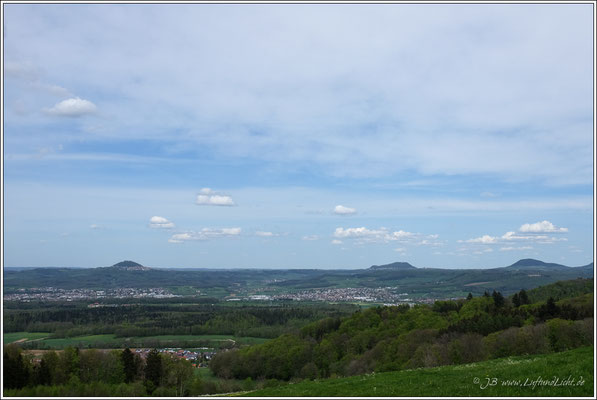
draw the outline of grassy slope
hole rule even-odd
[[[306,396],[378,396],[382,397],[415,396],[437,397],[442,396],[523,396],[527,397],[544,396],[594,396],[593,369],[593,346],[553,354],[516,357],[511,357],[470,364],[410,370],[373,374],[342,378],[307,381],[242,394],[242,396]],[[581,376],[585,381],[583,385],[527,387],[502,385],[508,380],[519,380],[521,386],[528,377],[530,382],[539,378],[552,381],[555,375],[562,381],[570,376],[578,381]],[[497,385],[480,389],[488,383],[486,378],[498,378]],[[480,382],[475,384],[475,378],[479,378]]]

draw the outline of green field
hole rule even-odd
[[[168,335],[141,337],[128,337],[130,338],[117,337],[113,334],[79,336],[67,338],[47,338],[52,334],[46,333],[41,333],[17,332],[4,334],[4,343],[7,344],[23,339],[28,339],[22,343],[32,340],[36,340],[36,344],[39,348],[62,349],[69,346],[84,348],[122,348],[127,346],[134,347],[139,347],[143,346],[152,347],[156,345],[167,347],[178,347],[182,344],[203,342],[208,347],[220,347],[225,344],[230,345],[234,344],[239,345],[250,345],[263,343],[268,340],[263,338],[245,337],[237,337],[229,335]]]
[[[531,397],[543,396],[564,397],[586,397],[594,395],[593,368],[594,358],[592,346],[559,353],[505,358],[470,364],[369,374],[345,378],[327,379],[308,381],[239,394],[243,396],[269,397],[322,396],[346,396],[405,397],[491,396],[500,397],[504,396]],[[540,384],[539,379],[552,384]],[[535,380],[535,387],[531,386]],[[554,377],[560,380],[555,382]]]
[[[52,334],[45,332],[13,332],[11,333],[4,333],[3,338],[3,343],[6,344],[12,343],[17,341],[21,341],[22,339],[26,339],[26,341],[34,340],[50,336]]]

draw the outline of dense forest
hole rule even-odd
[[[217,334],[270,338],[274,338],[284,333],[298,332],[304,325],[322,318],[348,316],[359,307],[348,304],[329,305],[325,304],[297,304],[281,302],[269,305],[258,305],[221,303],[214,299],[197,303],[187,303],[176,300],[163,301],[159,304],[148,304],[120,305],[116,307],[89,308],[86,303],[40,303],[7,303],[4,312],[4,332],[17,332],[22,331],[51,333],[50,337],[57,338],[99,334],[114,334],[119,337],[135,337],[165,335],[194,335]],[[35,342],[28,345],[35,346]]]
[[[525,291],[517,293],[517,305],[496,291],[491,294],[454,301],[438,301],[432,306],[377,307],[357,312],[346,318],[328,318],[305,326],[299,334],[287,334],[263,344],[241,349],[219,353],[212,361],[210,367],[219,376],[229,378],[272,378],[286,380],[295,378],[310,379],[444,365],[466,363],[506,356],[555,352],[593,343],[593,293],[587,293],[557,301],[550,297],[546,301],[530,304]],[[575,294],[582,293],[585,287],[581,285]]]

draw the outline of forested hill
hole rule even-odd
[[[358,311],[349,317],[325,319],[305,326],[299,334],[286,334],[266,343],[235,351],[220,353],[213,359],[210,368],[221,378],[309,379],[351,375],[454,364],[471,363],[489,359],[517,355],[557,352],[593,344],[593,296],[589,294],[573,297],[563,297],[559,302],[550,298],[544,302],[529,304],[526,300],[517,304],[505,298],[498,291],[491,294],[454,301],[437,301],[433,306],[421,305],[416,306],[376,307]]]
[[[393,269],[416,269],[416,267],[412,266],[410,263],[406,262],[396,262],[394,263],[382,265],[374,265],[369,268],[371,270]]]

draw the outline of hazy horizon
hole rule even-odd
[[[505,266],[525,257],[572,266],[586,265],[594,256],[593,4],[242,4],[4,4],[4,127],[3,266],[108,266],[126,259],[148,264],[200,268],[356,269],[403,260],[417,266],[433,268],[485,268]]]

